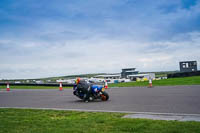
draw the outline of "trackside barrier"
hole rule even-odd
[[[195,71],[197,72],[180,72],[169,74],[167,74],[167,78],[171,78],[182,77],[197,76],[200,76],[200,71]]]
[[[59,83],[46,83],[42,84],[30,83],[9,83],[10,86],[13,86],[11,85],[16,86],[56,86],[54,87],[59,86]],[[62,84],[63,87],[71,87],[75,86],[75,84]],[[0,83],[0,85],[4,86],[5,85],[6,87],[7,83]]]

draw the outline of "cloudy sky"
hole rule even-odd
[[[70,75],[75,74],[98,73],[105,72],[109,73],[120,72],[122,68],[133,67],[140,71],[162,71],[179,70],[179,61],[194,60],[198,61],[198,69],[200,69],[200,0],[1,0],[0,5],[0,79],[35,78]]]

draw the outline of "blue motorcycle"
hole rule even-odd
[[[107,92],[106,92],[104,87],[100,85],[93,85],[89,86],[91,87],[91,96],[90,94],[89,100],[92,101],[96,99],[99,99],[103,101],[107,101],[109,98],[109,96]],[[84,99],[85,95],[86,96],[82,91],[77,89],[77,86],[75,86],[73,87],[74,93],[73,91],[74,95],[76,95],[78,98],[83,99]]]

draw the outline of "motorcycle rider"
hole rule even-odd
[[[83,92],[85,94],[83,100],[85,101],[83,102],[88,102],[89,101],[89,97],[90,97],[92,91],[91,88],[91,84],[88,84],[85,80],[78,78],[77,77],[76,84],[77,84],[77,88],[78,90]]]

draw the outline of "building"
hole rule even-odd
[[[137,79],[137,78],[149,80],[150,79],[155,79],[155,73],[148,73],[144,74],[140,74],[128,75],[128,78],[133,81],[136,81]]]
[[[74,84],[76,80],[77,79],[60,79],[56,80],[57,83],[61,83]]]
[[[43,84],[45,82],[41,80],[36,80],[35,83],[38,84]]]
[[[139,71],[135,71],[136,68],[124,68],[126,69],[122,69],[121,76],[121,78],[128,78],[129,75],[135,75],[139,73]]]
[[[197,61],[185,61],[183,62],[179,62],[180,68],[180,72],[193,72],[197,71]]]
[[[139,77],[139,79],[143,79],[147,80],[151,79],[155,79],[155,73],[149,73],[143,74],[139,74],[139,71],[135,71],[136,68],[124,68],[121,73],[112,74],[100,75],[94,76],[94,78],[89,79],[89,81],[94,82],[105,82],[105,81],[109,83],[114,83],[125,82],[136,81]]]
[[[121,74],[120,73],[118,74],[117,72],[116,74],[98,75],[93,78],[89,79],[89,81],[96,83],[104,82],[111,83],[127,82],[130,82],[130,79],[121,79]]]
[[[110,79],[120,79],[120,74],[112,74],[108,75],[98,75],[93,78],[97,78]]]
[[[20,81],[15,81],[14,83],[18,84],[22,82]]]

